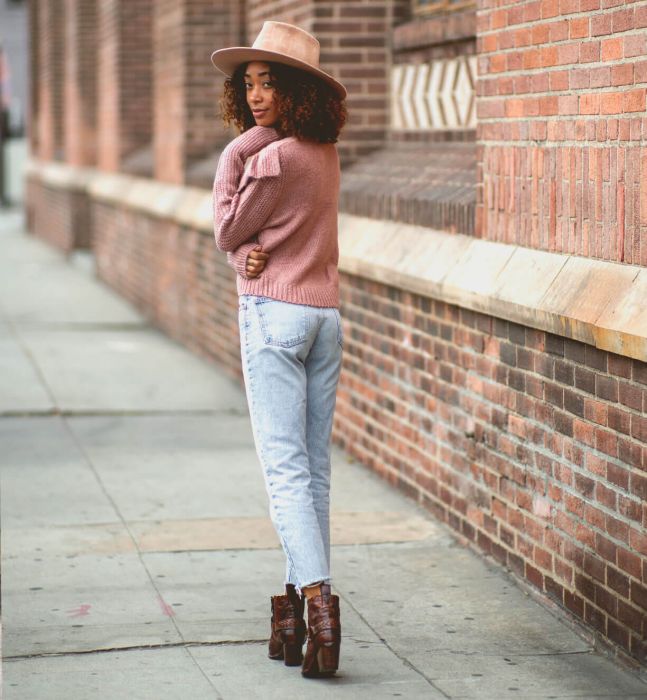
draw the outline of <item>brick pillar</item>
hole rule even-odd
[[[37,39],[35,74],[37,95],[37,110],[38,120],[35,126],[37,130],[38,156],[45,160],[60,160],[63,156],[64,141],[63,132],[63,86],[64,64],[63,39],[64,29],[64,0],[41,0],[34,12],[34,17],[37,23],[36,39]]]
[[[482,4],[477,20],[479,64],[478,97],[479,184],[477,214],[477,236],[530,247],[647,266],[647,131],[646,106],[647,80],[647,7],[629,3],[617,8],[618,2],[560,2],[534,2],[524,0]]]
[[[331,0],[314,0],[315,18],[311,29],[322,45],[321,63],[324,69],[342,82],[348,88],[349,96],[347,103],[350,118],[343,132],[339,147],[342,163],[348,163],[360,156],[383,146],[386,140],[390,118],[391,29],[408,15],[410,0],[373,0],[369,3],[342,3]]]
[[[343,162],[347,163],[359,156],[382,146],[385,142],[389,123],[390,93],[389,79],[391,62],[390,34],[393,26],[408,15],[410,0],[374,0],[362,3],[341,3],[334,0],[311,0],[297,4],[289,0],[262,0],[248,3],[248,39],[252,41],[265,20],[275,20],[293,23],[314,34],[321,43],[321,67],[342,82],[349,91],[348,106],[350,118],[340,138],[339,150]]]
[[[38,133],[39,129],[39,107],[40,55],[40,46],[39,35],[40,27],[38,15],[39,11],[39,4],[35,0],[31,0],[28,4],[29,42],[29,77],[30,83],[29,88],[30,92],[29,107],[30,108],[27,127],[30,149],[31,153],[35,156],[39,153]]]
[[[142,159],[146,161],[145,150],[151,146],[152,130],[152,0],[101,0],[97,6],[98,42],[98,84],[100,88],[97,95],[98,113],[97,123],[98,141],[97,163],[100,168],[112,171],[134,169],[133,158],[139,158],[138,169],[141,174],[151,165],[141,164]]]
[[[208,58],[213,50],[242,43],[242,3],[233,3],[226,0],[158,0],[155,4],[153,29],[154,71],[153,111],[154,115],[154,172],[157,179],[184,184],[190,166],[206,157],[231,137],[218,123],[218,102],[223,84]]]
[[[65,113],[65,153],[67,162],[80,166],[93,165],[96,161],[96,142],[97,50],[96,0],[65,0],[65,82],[64,91]]]

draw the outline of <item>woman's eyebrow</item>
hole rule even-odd
[[[265,72],[258,73],[257,76],[259,77],[267,75],[269,76],[270,75],[269,71],[265,71]],[[246,73],[245,72],[244,77],[252,77],[252,75],[248,73]]]

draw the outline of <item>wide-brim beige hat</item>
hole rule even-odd
[[[298,68],[317,76],[333,87],[345,99],[347,95],[346,88],[337,80],[319,68],[320,44],[315,37],[297,26],[281,22],[265,21],[252,47],[234,47],[217,50],[211,56],[211,60],[215,67],[230,78],[239,65],[253,61],[276,62]]]

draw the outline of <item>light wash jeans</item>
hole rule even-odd
[[[323,308],[289,303],[260,296],[242,295],[239,299],[239,320],[242,362],[247,398],[257,453],[260,461],[269,498],[269,512],[286,556],[285,582],[294,584],[299,589],[319,581],[330,582],[330,530],[329,523],[330,457],[331,435],[337,385],[341,368],[343,339],[340,316],[337,308]]]

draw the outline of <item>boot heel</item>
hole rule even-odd
[[[331,675],[335,673],[338,668],[339,662],[339,645],[334,643],[328,645],[324,645],[319,648],[317,652],[317,661],[318,671],[320,675]]]
[[[300,644],[292,642],[287,644],[287,642],[283,644],[283,652],[284,664],[287,666],[297,666],[301,665],[303,658],[302,647]]]

